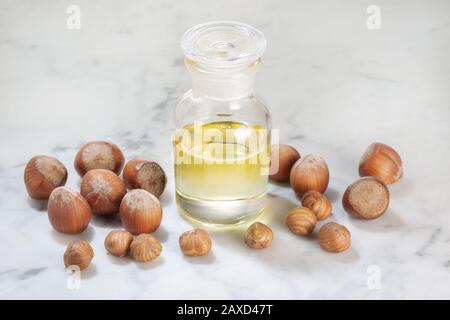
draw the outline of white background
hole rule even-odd
[[[274,0],[182,1],[86,1],[12,1],[0,0],[0,298],[305,298],[450,298],[449,164],[450,146],[450,1],[421,1],[278,1]],[[340,254],[331,254],[320,250],[315,237],[301,238],[290,233],[284,225],[287,210],[300,203],[288,186],[270,184],[270,204],[261,220],[272,226],[275,236],[272,248],[262,251],[252,251],[243,244],[243,228],[232,231],[211,231],[214,251],[209,256],[193,259],[183,257],[178,247],[178,236],[191,226],[178,215],[175,205],[170,138],[175,100],[191,86],[179,46],[180,35],[189,27],[198,23],[217,19],[236,20],[254,25],[267,36],[268,46],[257,80],[257,91],[272,111],[274,127],[280,129],[281,141],[296,146],[303,155],[310,153],[321,155],[327,160],[331,173],[328,195],[334,204],[333,219],[347,226],[352,234],[352,249]],[[144,156],[159,161],[168,174],[169,182],[162,198],[164,209],[163,225],[155,234],[164,243],[162,257],[152,263],[142,264],[109,256],[103,248],[104,237],[111,229],[120,227],[119,221],[94,218],[89,228],[80,236],[66,236],[53,231],[46,216],[45,204],[28,199],[22,179],[24,164],[35,154],[55,155],[69,168],[68,186],[78,190],[79,181],[72,164],[76,151],[84,141],[110,139],[119,145],[127,157]],[[346,215],[340,203],[345,187],[358,178],[357,164],[365,148],[375,140],[394,146],[404,159],[405,179],[391,187],[392,202],[388,213],[376,221],[355,221]],[[93,265],[82,274],[81,290],[68,290],[62,258],[67,242],[76,238],[90,240],[96,254]],[[69,30],[66,26],[67,6],[76,3],[81,9],[81,30]],[[373,3],[381,8],[381,30],[368,30],[366,8]],[[371,290],[367,285],[367,268],[375,264],[381,272],[381,290]]]

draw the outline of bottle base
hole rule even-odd
[[[257,218],[264,210],[266,202],[266,193],[251,198],[235,200],[207,200],[186,196],[177,190],[176,195],[176,201],[180,212],[186,219],[198,224],[206,225],[214,227],[232,227],[241,224],[247,223]]]

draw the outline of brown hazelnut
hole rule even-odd
[[[254,222],[247,230],[245,236],[245,243],[250,247],[256,249],[261,249],[269,247],[271,245],[273,238],[273,232],[269,227],[264,224],[259,222]]]
[[[303,207],[298,207],[292,209],[287,216],[286,223],[289,229],[295,234],[304,236],[310,234],[314,229],[316,225],[317,220],[316,216],[313,211],[307,208]]]
[[[85,199],[78,193],[66,187],[62,186],[54,189],[50,196],[48,204],[48,217],[54,229],[62,233],[75,234],[83,232],[87,227],[91,218],[91,208]]]
[[[403,170],[402,161],[399,154],[394,149],[387,145],[380,143],[372,143],[367,149],[361,159],[359,165],[359,173],[361,177],[370,176],[378,178],[386,184],[392,184],[399,180],[403,175]]]
[[[147,262],[155,259],[160,256],[162,250],[162,246],[160,242],[156,238],[151,235],[147,234],[141,234],[134,238],[134,239],[131,243],[130,247],[130,251],[132,256],[136,261],[143,262]]]
[[[67,177],[67,170],[63,164],[55,158],[46,156],[36,156],[28,161],[24,171],[24,180],[27,191],[31,198],[41,200],[48,199],[52,191],[57,187],[62,186],[66,183]]]
[[[127,191],[124,183],[116,174],[111,171],[103,169],[94,169],[87,172],[84,176],[82,180],[80,194],[86,199],[94,213],[100,215],[111,215],[117,213],[119,210],[120,204]]]
[[[93,141],[82,146],[76,155],[74,163],[76,170],[80,176],[84,176],[85,173],[93,169],[104,169],[112,171],[117,174],[120,174],[124,163],[124,157],[122,151],[114,143],[103,141]]]
[[[105,239],[104,244],[107,251],[111,254],[118,257],[123,257],[127,255],[130,248],[130,245],[133,240],[133,236],[130,232],[123,230],[114,230],[109,233]]]
[[[274,166],[278,165],[278,169],[276,173],[270,174],[270,179],[277,181],[285,181],[289,180],[290,173],[291,169],[294,164],[300,157],[299,152],[293,147],[289,145],[283,144],[273,145],[271,153],[271,165]]]
[[[319,231],[318,236],[319,243],[322,248],[327,251],[335,253],[341,252],[346,250],[350,247],[351,243],[351,235],[347,228],[344,226],[334,222],[329,222],[322,226]]]
[[[159,200],[152,194],[142,189],[134,189],[127,193],[122,200],[119,212],[122,223],[126,230],[135,235],[143,233],[151,233],[157,230],[162,220],[162,209]]]
[[[313,155],[307,155],[304,157],[299,159],[293,166],[290,173],[290,183],[295,193],[300,196],[304,194],[305,192],[313,190],[324,193],[327,188],[329,180],[329,172],[327,164],[321,157]]]
[[[143,189],[149,192],[158,197],[162,194],[165,188],[167,180],[165,173],[161,166],[155,162],[147,160],[141,159],[134,159],[127,162],[124,169],[123,174],[123,178],[127,188],[132,189]]]
[[[185,255],[190,256],[196,257],[197,256],[201,256],[205,255],[210,252],[212,246],[212,242],[207,231],[200,229],[194,229],[183,233],[179,238],[179,244],[181,249]]]
[[[386,185],[380,179],[370,177],[360,179],[348,187],[345,192],[342,200],[344,208],[349,214],[355,217],[363,219],[374,219],[379,217],[385,213],[389,205],[389,191]]]
[[[90,264],[94,256],[94,252],[92,248],[88,242],[83,240],[76,240],[71,242],[70,242],[64,254],[64,263],[66,267],[74,266],[78,266],[82,270],[86,269]]]
[[[317,191],[312,190],[307,192],[303,195],[301,200],[303,206],[313,211],[316,216],[317,220],[323,220],[327,218],[331,215],[332,209],[332,205],[326,196],[321,193]]]

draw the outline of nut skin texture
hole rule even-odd
[[[332,205],[328,198],[324,195],[319,192],[312,190],[314,191],[309,191],[305,193],[302,197],[301,201],[303,206],[311,210],[316,216],[317,220],[321,221],[327,219],[331,215],[332,209]]]
[[[403,175],[403,167],[400,155],[391,147],[382,143],[373,143],[367,148],[360,161],[359,166],[359,174],[361,177],[370,176],[378,178],[386,184],[391,184],[397,182]]]
[[[163,192],[165,188],[167,182],[167,178],[164,171],[160,165],[155,162],[143,159],[134,159],[129,161],[128,161],[124,168],[123,174],[123,178],[126,185],[128,189],[143,189],[153,194],[154,196],[159,197]]]
[[[86,199],[94,213],[100,215],[112,215],[118,212],[121,202],[127,191],[124,183],[116,174],[111,171],[103,169],[94,169],[87,172],[83,177],[80,190],[81,195]]]
[[[291,186],[297,195],[301,196],[308,191],[314,190],[324,194],[329,182],[329,170],[327,165],[323,158],[313,155],[307,155],[304,157],[299,159],[293,166],[290,173],[290,180]]]
[[[70,242],[64,254],[64,263],[66,268],[73,265],[77,266],[82,270],[86,269],[90,264],[94,256],[94,252],[92,248],[88,242],[83,240],[76,240],[71,242]]]
[[[107,251],[111,254],[118,257],[123,257],[127,255],[129,251],[132,240],[133,242],[133,237],[131,233],[127,231],[123,230],[114,230],[109,233],[105,239],[104,244]]]
[[[194,229],[183,233],[179,238],[179,244],[182,251],[185,255],[193,257],[201,256],[205,255],[210,252],[212,246],[212,242],[209,236],[208,232],[202,229]]]
[[[319,245],[326,251],[336,253],[341,252],[346,250],[350,247],[351,243],[351,235],[347,228],[344,226],[334,222],[329,222],[321,227],[318,234]]]
[[[313,211],[307,208],[303,207],[298,207],[292,209],[289,213],[286,219],[286,224],[290,230],[292,232],[297,235],[305,236],[313,232],[317,222],[317,218]]]
[[[32,199],[43,200],[48,199],[52,191],[57,187],[65,185],[68,175],[67,170],[61,162],[55,158],[46,156],[35,156],[28,161],[24,171],[24,180],[28,194]]]
[[[151,233],[157,230],[160,225],[162,218],[162,209],[159,200],[152,194],[142,189],[136,189],[128,192],[122,200],[119,212],[122,223],[126,230],[135,235],[146,233]]]
[[[156,238],[151,235],[147,234],[141,234],[134,238],[134,239],[131,243],[130,248],[130,252],[132,256],[136,261],[143,262],[147,262],[155,259],[160,256],[162,250],[162,246],[160,242]]]
[[[78,193],[66,187],[62,186],[54,189],[50,196],[48,204],[48,217],[50,222],[54,229],[61,233],[76,234],[83,232],[87,227],[90,221],[92,213],[91,214],[91,209],[87,201]]]
[[[273,233],[271,229],[266,225],[259,222],[255,222],[248,228],[245,234],[245,243],[250,247],[254,249],[263,249],[268,247],[271,245],[273,238]]]
[[[285,181],[289,180],[290,172],[292,167],[297,160],[300,159],[300,155],[298,151],[293,147],[289,145],[283,144],[273,145],[271,155],[271,164],[278,163],[278,171],[275,173],[269,176],[271,180],[278,181]],[[278,162],[276,158],[276,157],[278,157]]]
[[[386,212],[389,206],[390,196],[388,187],[379,179],[371,177],[366,177],[358,180],[349,186],[344,193],[342,201],[344,208],[348,214],[356,218],[369,220],[378,218]]]
[[[118,175],[122,170],[124,163],[124,155],[117,145],[106,141],[92,141],[83,145],[77,153],[74,162],[75,169],[82,178],[89,170],[98,169],[104,169],[112,171]]]

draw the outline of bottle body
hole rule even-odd
[[[226,103],[222,102],[220,108],[221,113],[210,114],[186,124],[181,124],[179,129],[175,132],[173,142],[174,146],[175,178],[177,202],[184,214],[191,218],[206,223],[228,225],[247,221],[257,216],[264,208],[268,177],[267,173],[270,159],[270,136],[268,126],[255,122],[248,122],[239,117],[233,116],[230,109],[227,113],[222,113]],[[186,101],[182,101],[178,108],[184,109]],[[233,109],[237,102],[233,101]],[[251,103],[248,101],[243,104]]]

